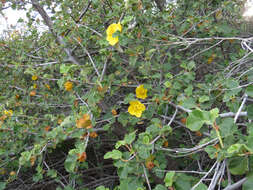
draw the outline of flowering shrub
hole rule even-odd
[[[59,189],[72,190],[77,189],[152,190],[191,190],[239,189],[248,190],[252,189],[253,131],[252,119],[253,107],[252,39],[249,24],[244,22],[239,15],[242,1],[206,1],[125,0],[104,1],[92,0],[76,1],[70,0],[32,1],[0,1],[0,10],[11,9],[23,9],[27,14],[27,20],[23,24],[27,29],[18,32],[18,37],[9,36],[12,32],[3,33],[0,38],[0,182],[0,189]]]

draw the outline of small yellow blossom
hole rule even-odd
[[[83,117],[77,120],[76,119],[76,124],[77,128],[84,128],[89,129],[87,128],[92,128],[92,122],[89,115],[88,114],[84,114]]]
[[[35,96],[36,95],[36,91],[34,90],[30,92],[30,96]]]
[[[99,135],[95,132],[91,132],[89,136],[92,138],[95,138]]]
[[[36,89],[37,89],[37,84],[33,84],[33,88]]]
[[[45,86],[49,91],[51,88],[49,84],[45,84]]]
[[[7,116],[11,117],[13,115],[13,111],[11,110],[4,110],[4,114]]]
[[[143,111],[145,111],[145,109],[146,109],[144,104],[143,104],[139,101],[137,100],[133,100],[135,101],[130,101],[130,106],[128,107],[128,111],[130,114],[135,116],[139,118],[140,117],[141,117]]]
[[[32,77],[33,82],[34,80],[35,82],[38,78],[38,76],[34,75]]]
[[[67,81],[64,85],[66,91],[71,91],[73,87],[73,83],[69,81]]]
[[[109,43],[109,44],[113,46],[119,41],[118,36],[114,36],[114,33],[118,31],[120,32],[122,31],[122,27],[120,23],[116,24],[117,23],[115,23],[111,24],[107,29],[106,32],[107,36],[106,39]]]
[[[136,89],[136,97],[142,99],[143,99],[147,98],[147,89],[144,88],[144,85],[139,85]]]
[[[11,171],[10,174],[10,176],[12,176],[16,175],[16,172],[15,171]]]
[[[117,115],[117,111],[114,109],[113,108],[111,112],[112,114],[112,115],[116,116]]]

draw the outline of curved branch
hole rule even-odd
[[[74,64],[80,65],[79,60],[75,57],[73,56],[71,50],[65,46],[67,45],[62,37],[63,36],[58,35],[53,29],[53,23],[51,19],[43,8],[43,7],[40,6],[38,1],[36,0],[32,0],[32,4],[33,6],[39,13],[43,19],[45,23],[48,27],[51,32],[55,37],[58,43],[62,45],[63,45],[64,48],[63,48],[69,59],[69,61],[70,61]]]

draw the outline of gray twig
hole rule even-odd
[[[74,63],[72,64],[80,65],[79,60],[75,57],[72,54],[71,50],[68,48],[67,47],[65,42],[62,36],[58,35],[53,29],[53,23],[51,19],[43,8],[43,6],[42,8],[37,0],[33,0],[31,1],[33,6],[39,13],[43,19],[45,23],[48,27],[51,32],[55,37],[57,42],[62,45],[64,50],[68,57],[70,62]]]
[[[146,171],[145,166],[142,164],[143,169],[145,178],[146,178],[146,180],[149,190],[151,190],[151,188],[148,177]]]
[[[249,95],[245,94],[242,102],[234,118],[234,122],[235,124],[237,120],[239,116],[239,115],[241,112],[244,106],[244,105],[246,102],[248,96]]]
[[[238,189],[241,185],[247,181],[247,178],[246,177],[242,179],[232,185],[227,186],[225,189],[222,190],[234,190]]]
[[[199,180],[199,182],[194,185],[191,189],[192,190],[194,190],[206,177],[211,173],[214,168],[218,163],[218,161],[216,161],[209,171]]]

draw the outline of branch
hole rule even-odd
[[[227,186],[224,190],[234,190],[238,189],[241,185],[247,181],[247,178],[246,177],[242,179],[232,185]]]
[[[179,109],[188,113],[192,112],[192,110],[182,107],[184,106],[177,105],[171,102],[168,103],[173,106],[174,106],[174,107]],[[223,113],[219,114],[219,117],[231,117],[236,115],[236,113],[230,112],[226,112],[228,113]],[[242,112],[240,111],[238,115],[238,117],[241,116],[247,116],[247,112]],[[162,117],[164,117],[163,115]]]
[[[90,6],[92,1],[90,0],[89,0],[88,4],[83,10],[79,17],[75,22],[77,25],[86,13],[88,10]],[[65,35],[66,36],[71,32],[71,31],[72,30],[68,29]]]
[[[194,190],[206,177],[211,173],[214,168],[218,163],[218,161],[216,161],[209,171],[201,178],[199,182],[194,185],[191,189],[192,190]]]
[[[144,164],[142,164],[143,169],[145,178],[146,178],[147,186],[148,184],[148,189],[151,190],[151,188],[148,178]]]
[[[237,120],[238,119],[239,115],[241,112],[247,99],[248,95],[246,94],[245,94],[242,102],[236,114],[235,113],[234,122],[235,124]]]
[[[71,51],[70,49],[66,47],[66,44],[63,38],[59,35],[53,30],[53,23],[51,19],[43,8],[40,6],[38,1],[36,0],[32,0],[32,4],[33,6],[39,13],[43,19],[45,23],[48,27],[51,32],[55,37],[58,43],[64,47],[65,48],[63,48],[69,59],[69,61],[73,63],[73,64],[80,65],[78,59],[73,56]]]

